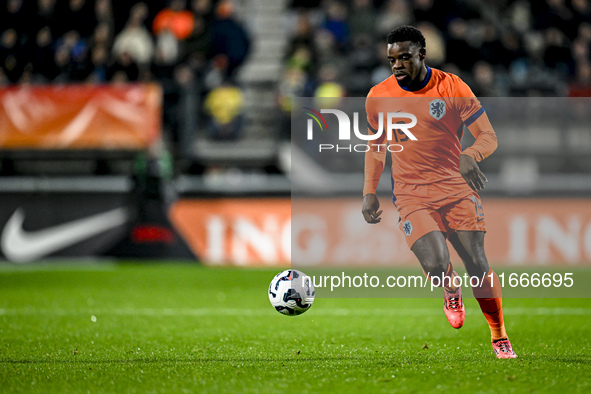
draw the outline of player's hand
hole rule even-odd
[[[479,191],[485,187],[484,185],[487,181],[486,177],[480,170],[478,165],[474,159],[470,156],[461,153],[459,163],[459,169],[460,173],[469,186],[475,191]]]
[[[371,193],[364,196],[362,211],[364,218],[366,222],[372,224],[379,223],[381,220],[380,216],[383,210],[378,211],[379,207],[379,202],[376,194],[371,194]]]

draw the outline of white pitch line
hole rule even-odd
[[[63,263],[59,262],[53,263],[49,262],[45,263],[29,264],[0,263],[0,274],[10,274],[44,272],[90,272],[113,271],[119,269],[116,263],[107,261],[103,262],[88,261],[88,262]]]
[[[78,316],[82,315],[111,316],[145,316],[149,317],[170,316],[186,316],[191,317],[216,316],[253,317],[275,315],[274,309],[270,308],[252,309],[212,308],[180,309],[165,308],[161,309],[150,308],[110,309],[91,309],[83,311],[79,310],[55,309],[36,309],[30,308],[8,309],[0,309],[0,316]],[[373,309],[355,310],[343,308],[322,308],[318,307],[310,309],[322,316],[429,316],[440,312],[439,308],[403,309]],[[541,307],[537,308],[503,308],[506,316],[518,315],[523,316],[591,316],[591,308],[554,308]],[[467,307],[467,314],[479,314],[480,310]]]

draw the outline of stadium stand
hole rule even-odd
[[[393,26],[404,23],[417,24],[428,38],[429,64],[460,75],[479,97],[586,97],[591,91],[591,5],[588,0],[498,1],[458,0],[443,3],[430,0],[254,0],[171,0],[138,1],[134,0],[41,0],[35,1],[9,0],[0,4],[0,86],[85,84],[158,83],[163,91],[162,149],[171,153],[178,182],[186,192],[203,190],[203,177],[213,176],[218,184],[224,184],[224,173],[247,189],[254,182],[289,189],[290,98],[300,96],[331,96],[364,97],[370,87],[387,77],[390,72],[384,58],[384,36]],[[536,138],[518,138],[513,127],[497,127],[502,151],[483,164],[485,170],[500,175],[506,158],[523,151],[541,174],[589,174],[591,168],[584,157],[591,147],[588,130],[577,128],[535,128],[522,132]],[[232,97],[239,101],[232,138],[220,137],[211,103]],[[80,166],[80,162],[58,166],[58,158],[39,155],[40,164],[27,166],[33,173],[51,163],[53,168],[78,173],[85,167],[89,175],[112,172],[109,155],[98,165]],[[7,174],[18,170],[13,157],[3,160],[2,170]],[[562,153],[548,153],[557,142],[562,142]],[[221,86],[232,87],[217,95]]]
[[[424,32],[427,40],[427,64],[458,75],[470,85],[477,96],[485,102],[487,97],[587,97],[590,91],[591,2],[584,0],[513,1],[505,0],[489,2],[473,0],[438,2],[431,0],[364,0],[311,2],[292,0],[287,14],[291,33],[285,54],[283,85],[278,88],[284,109],[289,107],[286,103],[290,97],[336,95],[346,97],[364,97],[370,88],[391,74],[385,58],[385,36],[394,25],[415,24]],[[501,148],[482,164],[483,169],[494,177],[524,166],[524,162],[544,179],[551,179],[554,173],[572,176],[570,191],[585,183],[591,169],[587,158],[591,145],[588,131],[562,123],[546,121],[557,113],[550,101],[538,100],[539,107],[531,109],[543,115],[524,129],[509,119],[517,119],[522,108],[504,108],[507,121],[494,124]],[[320,155],[308,155],[315,160],[318,168],[329,169],[336,163]],[[363,157],[357,161],[335,165],[341,169],[363,168]],[[471,136],[466,131],[463,143],[471,144]]]

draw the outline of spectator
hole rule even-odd
[[[191,10],[196,18],[201,18],[204,20],[212,20],[214,16],[214,8],[213,10],[212,0],[191,0]]]
[[[54,61],[52,69],[49,73],[50,78],[53,83],[66,83],[71,81],[70,75],[71,63],[71,48],[67,44],[63,43],[60,45],[58,45],[54,53]]]
[[[579,25],[578,30],[578,36],[576,37],[587,43],[591,43],[591,19],[589,19],[589,22],[584,22]]]
[[[3,8],[0,12],[0,26],[4,29],[14,29],[18,37],[25,37],[29,33],[29,29],[31,26],[29,13],[24,1],[25,0],[4,0],[2,7]]]
[[[176,146],[176,152],[179,153],[190,151],[190,146],[184,146],[189,142],[194,130],[191,128],[187,128],[187,120],[183,118],[182,113],[187,110],[187,104],[186,100],[188,96],[195,97],[196,85],[196,76],[193,70],[187,64],[181,64],[176,66],[171,66],[172,74],[171,79],[167,76],[162,80],[162,84],[164,92],[164,101],[163,116],[166,121],[167,127],[166,132]],[[197,118],[193,120],[197,123]]]
[[[538,30],[545,30],[549,28],[555,28],[565,33],[569,38],[574,38],[573,34],[575,34],[577,26],[572,23],[573,13],[566,5],[564,0],[546,0],[545,4],[542,2],[532,2],[532,11],[534,14],[534,27]]]
[[[193,31],[189,37],[180,43],[180,49],[179,60],[181,63],[188,64],[195,73],[202,74],[204,71],[207,61],[207,56],[211,40],[209,32],[207,29],[206,21],[200,16],[196,16]]]
[[[138,81],[140,76],[140,69],[129,52],[124,51],[117,54],[113,63],[107,68],[107,80],[115,82],[129,82]]]
[[[478,97],[495,97],[502,96],[499,91],[495,82],[495,73],[492,65],[484,61],[478,61],[473,69],[473,82],[470,86],[474,93]]]
[[[73,30],[69,31],[57,40],[57,45],[66,49],[69,51],[67,58],[69,64],[67,65],[60,66],[63,72],[62,78],[73,82],[82,81],[90,74],[91,70],[88,70],[89,65],[88,52],[88,46],[86,41],[81,38],[77,31]]]
[[[304,64],[304,70],[309,73],[315,72],[314,68],[317,61],[317,56],[314,38],[315,32],[307,12],[304,11],[299,13],[296,20],[295,32],[289,43],[286,59],[287,63],[292,64],[294,59],[297,58],[296,52],[300,52],[305,51],[309,60]]]
[[[318,54],[317,60],[317,64],[314,68],[319,70],[324,65],[328,63],[332,63],[337,62],[337,64],[343,55],[339,52],[335,37],[328,30],[324,29],[319,29],[316,33],[314,38],[315,38],[314,44]],[[344,62],[340,62],[341,64]]]
[[[436,68],[440,68],[444,63],[446,59],[446,49],[444,37],[440,31],[432,24],[428,22],[422,22],[417,24],[417,28],[422,32],[428,44],[427,48],[430,65]]]
[[[323,21],[322,27],[328,31],[333,35],[339,50],[344,51],[348,42],[349,36],[349,27],[347,21],[347,8],[341,3],[335,0],[332,0],[328,5],[324,22]]]
[[[346,83],[347,90],[354,96],[364,97],[371,86],[372,71],[380,65],[378,60],[375,55],[374,46],[374,40],[371,36],[364,34],[360,34],[352,37],[351,50],[347,58],[347,62],[350,67]]]
[[[581,24],[587,22],[591,21],[591,4],[589,0],[571,0],[571,5],[574,15],[574,24],[578,29]]]
[[[179,40],[183,40],[189,37],[194,28],[194,17],[192,13],[186,10],[185,0],[170,0],[168,7],[158,12],[154,20],[152,31],[157,36],[165,31],[169,31]]]
[[[286,60],[286,65],[291,68],[296,68],[308,73],[313,72],[314,65],[312,52],[308,46],[302,45],[295,49],[291,56]]]
[[[32,58],[31,59],[33,71],[39,78],[40,82],[44,82],[52,79],[51,72],[53,65],[54,58],[53,41],[52,31],[49,25],[38,30],[35,39],[35,45]]]
[[[219,4],[216,10],[216,19],[211,26],[211,35],[210,58],[217,58],[217,62],[225,69],[225,75],[230,78],[234,78],[236,72],[244,62],[249,52],[250,46],[250,39],[248,34],[242,25],[233,18],[234,10],[232,3],[226,0],[222,0]]]
[[[85,80],[89,77],[92,72],[92,63],[91,59],[89,55],[89,48],[87,44],[80,40],[79,44],[72,48],[71,53],[70,79],[75,82],[80,82]]]
[[[354,0],[353,2],[352,11],[349,17],[350,32],[353,37],[361,35],[368,35],[373,39],[375,35],[377,20],[376,13],[370,0]]]
[[[527,57],[527,55],[523,47],[520,36],[512,28],[501,31],[500,41],[503,49],[499,48],[500,58],[495,63],[503,66],[507,70],[513,62],[518,61]]]
[[[308,97],[313,95],[312,84],[307,74],[298,68],[287,67],[284,72],[279,85],[279,89],[277,97],[277,103],[281,111],[283,111],[289,119],[292,107],[292,99],[298,97]]]
[[[373,49],[376,62],[376,67],[372,70],[371,75],[371,86],[366,88],[364,95],[365,96],[371,87],[381,82],[392,75],[392,71],[386,58],[387,54],[383,43],[384,41],[374,43]]]
[[[291,134],[291,120],[292,100],[297,97],[309,97],[313,95],[313,85],[309,75],[300,69],[294,68],[286,67],[280,80],[278,90],[276,96],[276,104],[279,110],[279,130],[278,137],[285,140],[290,140]]]
[[[380,37],[386,37],[389,32],[395,27],[404,25],[411,24],[414,20],[411,10],[408,4],[408,0],[388,0],[382,7],[377,18],[377,35]]]
[[[508,8],[505,16],[507,23],[510,27],[521,35],[526,33],[531,30],[532,26],[532,14],[529,2],[525,1],[516,1]]]
[[[159,81],[164,88],[165,92],[167,91],[173,79],[173,75],[176,64],[172,58],[170,52],[166,49],[166,45],[163,45],[161,40],[160,45],[156,45],[154,57],[151,66],[151,73],[152,77]],[[175,56],[173,52],[172,56]]]
[[[500,64],[507,55],[503,43],[501,42],[499,33],[494,25],[488,21],[481,24],[481,39],[482,41],[479,50],[481,56],[481,60],[485,61],[491,64]]]
[[[319,72],[319,83],[314,93],[313,97],[327,99],[321,102],[325,105],[328,105],[332,107],[338,107],[339,99],[346,96],[346,91],[343,85],[339,81],[339,70],[335,65],[327,64],[322,67]],[[335,98],[335,100],[327,100],[331,98]]]
[[[163,31],[157,36],[156,47],[156,52],[158,55],[158,59],[159,63],[168,66],[173,66],[178,63],[179,53],[179,43],[177,39],[171,32],[167,31]]]
[[[206,113],[209,117],[209,137],[215,140],[234,140],[240,136],[242,129],[244,101],[243,93],[239,87],[228,81],[222,84],[208,93],[205,100],[204,106]]]
[[[109,51],[107,46],[100,44],[96,44],[91,47],[90,61],[91,63],[91,71],[87,78],[87,81],[93,83],[98,83],[98,84],[107,82],[107,78],[109,55]]]
[[[89,42],[89,46],[101,46],[109,48],[113,45],[113,31],[110,25],[106,22],[100,22],[97,26]]]
[[[469,71],[472,67],[480,58],[478,52],[468,43],[469,29],[467,22],[462,19],[458,18],[450,22],[449,27],[449,37],[446,48],[446,57],[447,61],[455,64],[463,71]]]
[[[573,59],[575,63],[575,68],[578,68],[579,64],[587,63],[591,59],[590,52],[590,48],[589,43],[582,38],[577,38],[572,46],[572,51]]]
[[[16,30],[12,28],[10,28],[1,33],[0,38],[0,66],[3,70],[4,74],[8,81],[15,83],[20,79],[26,64],[23,49],[19,42],[19,36]]]
[[[130,16],[126,26],[115,38],[112,52],[115,57],[121,59],[121,55],[125,53],[130,56],[132,61],[137,64],[140,68],[146,68],[152,59],[154,51],[154,45],[151,34],[145,27],[144,22],[148,15],[148,9],[145,3],[137,3],[131,10]]]
[[[543,57],[544,63],[548,68],[555,69],[562,73],[565,77],[574,74],[574,65],[572,55],[568,43],[568,39],[561,31],[556,28],[548,28],[545,33],[546,46]]]
[[[38,31],[43,28],[47,26],[51,29],[51,33],[53,37],[61,31],[59,25],[59,23],[56,5],[56,0],[37,0],[37,6],[36,11],[33,16],[33,20],[32,24],[37,32]]]
[[[113,14],[113,10],[111,0],[95,0],[95,14],[97,22],[97,26],[101,25],[103,26],[107,26],[112,35],[115,30],[115,22]]]

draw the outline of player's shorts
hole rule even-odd
[[[459,199],[455,196],[430,204],[425,203],[419,204],[408,203],[400,205],[398,200],[397,205],[400,216],[399,227],[404,234],[409,248],[422,236],[434,231],[441,231],[448,237],[456,231],[485,231],[485,220],[480,198],[476,192],[472,193]]]

